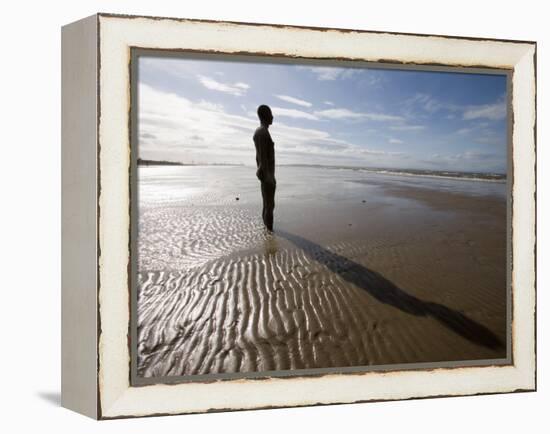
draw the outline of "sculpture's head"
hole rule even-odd
[[[257,110],[257,113],[261,123],[265,125],[271,125],[273,121],[274,117],[273,118],[272,112],[269,106],[265,105],[260,105]]]

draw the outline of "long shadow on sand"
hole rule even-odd
[[[503,349],[504,345],[498,337],[486,327],[478,323],[459,312],[440,304],[421,300],[409,294],[378,273],[341,255],[334,253],[315,243],[314,243],[297,235],[278,229],[273,233],[288,240],[304,251],[311,258],[325,266],[345,280],[366,291],[380,302],[390,305],[404,312],[418,316],[430,316],[449,329],[473,343],[493,349]]]

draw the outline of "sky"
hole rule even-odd
[[[255,150],[252,136],[259,123],[256,111],[259,104],[268,104],[272,110],[275,119],[269,129],[275,145],[276,164],[307,164],[506,173],[507,137],[506,75],[363,68],[305,64],[224,60],[218,58],[194,58],[182,56],[139,56],[138,67],[138,123],[139,158],[201,164],[221,163],[255,165]]]

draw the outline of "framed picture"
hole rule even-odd
[[[62,243],[62,405],[97,419],[526,391],[536,389],[535,294],[536,43],[530,42],[167,18],[99,14],[65,26],[62,33],[63,238]]]

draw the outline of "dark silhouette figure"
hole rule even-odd
[[[275,204],[274,199],[276,186],[275,173],[275,164],[274,143],[268,130],[273,121],[273,116],[270,108],[266,105],[259,105],[257,112],[261,124],[255,131],[253,138],[256,150],[257,176],[261,183],[261,191],[263,202],[262,218],[265,225],[269,231],[273,231],[273,212]]]
[[[277,229],[276,234],[288,240],[300,248],[310,257],[325,266],[345,280],[364,290],[379,301],[392,306],[406,313],[418,316],[430,316],[449,329],[471,342],[495,350],[505,350],[505,346],[498,337],[492,331],[457,311],[440,304],[419,299],[409,294],[378,273],[345,257],[332,252],[315,243],[296,235]]]

